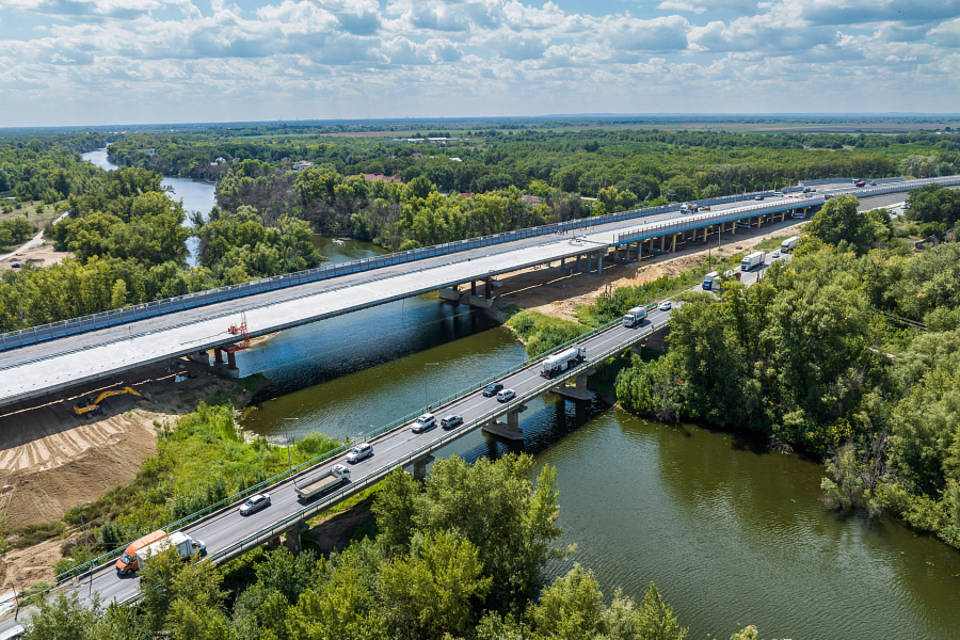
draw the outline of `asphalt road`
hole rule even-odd
[[[240,516],[237,503],[182,530],[192,537],[206,544],[208,554],[215,554],[297,513],[307,505],[331,505],[362,489],[364,479],[378,476],[400,464],[409,464],[409,455],[432,445],[438,448],[446,444],[449,438],[457,438],[479,427],[489,420],[490,411],[517,407],[542,392],[536,390],[548,381],[539,375],[540,363],[533,364],[501,380],[505,387],[516,390],[517,397],[509,403],[499,403],[496,398],[482,397],[482,387],[436,411],[438,425],[428,431],[418,434],[412,432],[410,423],[403,425],[372,440],[375,455],[351,466],[351,481],[340,495],[333,493],[305,503],[298,502],[293,480],[285,481],[265,490],[271,497],[272,505],[250,516]],[[139,577],[119,578],[111,565],[79,579],[71,588],[85,603],[90,603],[95,593],[102,603],[127,600],[138,592]],[[670,311],[651,311],[645,324],[635,328],[615,326],[577,344],[587,349],[587,361],[580,369],[596,364],[597,356],[617,347],[626,348],[637,341],[651,324],[669,319]],[[296,480],[302,483],[322,475],[333,465],[346,462],[342,455],[297,475]],[[461,414],[464,419],[463,425],[447,432],[439,426],[439,418],[450,413]],[[0,631],[6,627],[0,622]]]

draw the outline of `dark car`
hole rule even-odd
[[[463,424],[463,417],[455,414],[451,414],[443,417],[440,424],[442,428],[446,430],[454,428]]]
[[[498,392],[502,390],[505,386],[501,383],[492,383],[485,388],[482,394],[485,397],[492,397],[496,396]]]

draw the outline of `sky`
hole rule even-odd
[[[77,125],[271,120],[616,113],[777,113],[960,112],[960,0],[379,0],[0,0],[0,126]]]

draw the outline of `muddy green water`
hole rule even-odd
[[[656,583],[695,639],[724,637],[747,623],[758,624],[764,638],[835,640],[904,638],[943,640],[960,638],[960,554],[931,539],[916,535],[894,521],[834,516],[819,504],[820,466],[794,457],[756,452],[728,434],[647,422],[615,409],[583,408],[551,397],[534,401],[520,419],[527,436],[523,445],[506,445],[480,433],[470,434],[440,453],[474,459],[520,449],[533,453],[540,463],[557,466],[563,542],[576,542],[577,549],[570,559],[550,565],[549,575],[560,575],[577,562],[594,570],[608,596],[618,586],[639,599],[650,580]],[[264,394],[261,405],[246,418],[244,427],[278,440],[319,430],[339,438],[356,435],[524,360],[524,349],[504,330],[467,311],[423,297],[286,332],[243,355],[245,372],[263,370],[276,383]],[[374,251],[371,247],[349,245],[350,251]]]

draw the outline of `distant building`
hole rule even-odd
[[[542,199],[536,195],[528,194],[522,194],[520,200],[529,206],[536,206],[542,204]]]
[[[294,171],[301,171],[307,168],[314,166],[314,162],[302,160],[293,163],[292,167]]]
[[[418,159],[423,159],[423,154],[419,152],[415,152],[411,154],[411,158]]]
[[[217,164],[225,164],[227,161],[224,157],[220,156],[219,156],[213,161]]]
[[[154,148],[142,148],[138,151],[150,157],[154,156],[156,153],[156,149]]]
[[[403,184],[401,177],[397,175],[387,175],[376,173],[365,173],[360,175],[369,182],[382,182]],[[351,178],[356,176],[347,176]]]

